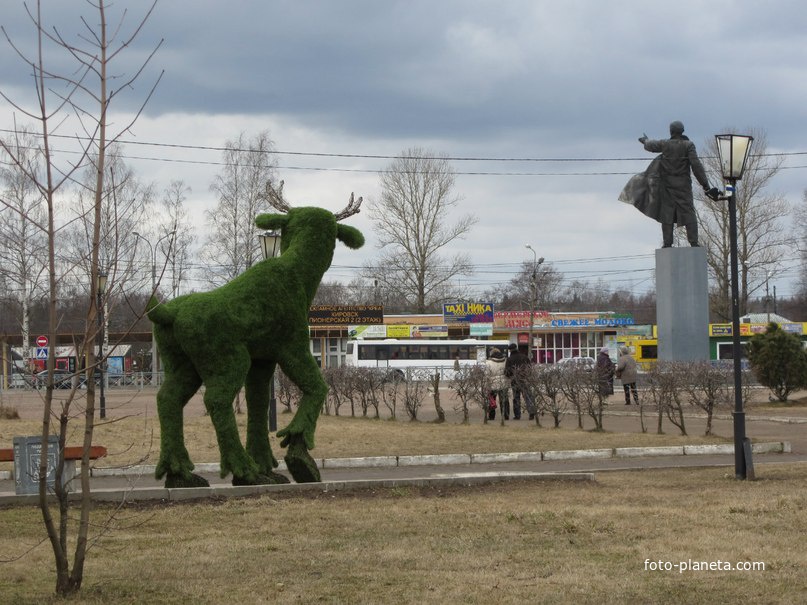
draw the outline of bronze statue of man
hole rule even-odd
[[[684,125],[679,121],[673,121],[670,125],[670,139],[653,140],[644,135],[638,139],[647,151],[660,153],[643,174],[632,177],[619,196],[620,200],[632,204],[646,215],[662,223],[663,247],[671,247],[673,242],[673,232],[675,224],[686,226],[687,238],[691,246],[698,246],[698,235],[697,218],[693,201],[691,172],[709,197],[715,199],[719,194],[717,188],[710,187],[705,170],[697,154],[695,146],[684,133]]]

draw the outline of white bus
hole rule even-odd
[[[485,340],[473,339],[451,340],[432,340],[420,339],[408,340],[386,339],[384,340],[355,340],[347,343],[345,362],[346,366],[386,368],[402,378],[406,374],[408,368],[431,369],[440,368],[443,375],[454,369],[455,360],[459,360],[460,365],[475,365],[484,362],[491,348],[499,348],[506,356],[509,340]]]

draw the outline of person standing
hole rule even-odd
[[[498,399],[498,404],[504,419],[508,420],[510,415],[508,390],[510,386],[510,382],[505,375],[505,370],[506,360],[502,351],[495,347],[491,349],[489,357],[486,361],[486,368],[488,372],[490,380],[491,395],[494,399]]]
[[[525,406],[528,412],[530,421],[535,418],[535,407],[531,396],[529,390],[523,381],[523,373],[529,370],[530,365],[530,361],[526,354],[514,343],[510,343],[509,348],[509,356],[505,364],[505,376],[510,379],[511,384],[513,408],[513,416],[515,420],[520,420],[521,416],[521,398],[523,393]]]
[[[613,382],[615,371],[615,366],[609,355],[609,350],[607,346],[603,346],[600,351],[597,358],[595,370],[597,374],[599,389],[599,394],[604,398],[614,393]]]
[[[684,133],[684,124],[679,121],[674,121],[669,125],[670,139],[654,140],[644,135],[638,139],[646,151],[660,153],[643,174],[632,177],[619,196],[620,201],[630,203],[646,215],[660,222],[662,226],[663,248],[671,247],[673,243],[674,224],[685,225],[689,244],[694,247],[699,246],[697,218],[693,200],[691,175],[692,173],[708,197],[716,200],[719,196],[718,189],[709,185],[706,172],[697,154],[695,146]]]
[[[636,405],[639,405],[638,394],[636,385],[638,374],[638,370],[636,361],[630,354],[627,346],[620,347],[620,355],[617,362],[616,369],[616,377],[621,380],[624,391],[625,401],[625,405],[631,405],[631,392]]]

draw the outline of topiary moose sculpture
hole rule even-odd
[[[359,212],[362,199],[351,196],[347,208],[336,214],[317,207],[291,208],[282,197],[282,181],[278,190],[267,184],[265,197],[271,206],[285,214],[260,214],[254,221],[259,228],[281,230],[281,257],[262,260],[225,285],[210,292],[187,294],[161,305],[153,297],[147,311],[165,367],[165,380],[156,397],[161,430],[161,451],[155,474],[158,479],[166,476],[165,487],[208,487],[208,481],[192,472],[194,467],[183,441],[183,407],[204,383],[204,403],[215,429],[221,460],[221,477],[233,473],[232,485],[286,483],[289,479],[273,470],[278,466],[269,443],[267,422],[271,380],[277,365],[302,392],[298,410],[288,426],[277,433],[287,451],[284,461],[296,482],[320,481],[319,472],[308,451],[313,448],[316,423],[328,389],[310,349],[308,311],[322,277],[331,264],[337,238],[354,250],[365,243],[361,231],[337,222]],[[246,448],[241,444],[232,404],[242,385],[245,389],[247,412]]]

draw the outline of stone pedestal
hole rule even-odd
[[[700,247],[670,247],[656,250],[656,283],[657,305],[658,360],[670,361],[696,361],[709,359],[709,342],[708,331],[709,309],[707,265],[705,249]]]

